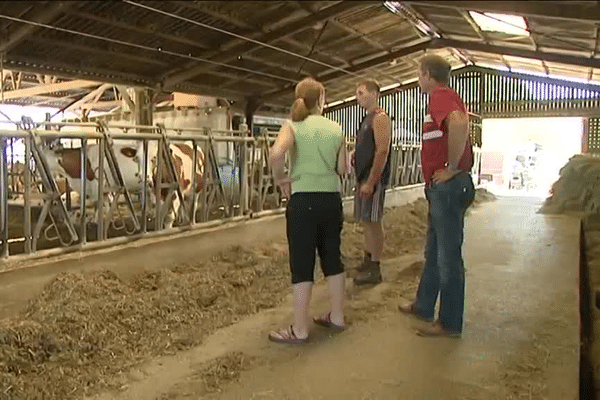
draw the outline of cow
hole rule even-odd
[[[81,148],[64,148],[45,149],[44,154],[52,175],[55,179],[62,200],[66,201],[67,182],[71,190],[71,201],[74,206],[78,206],[81,187]],[[113,149],[126,189],[131,192],[140,191],[143,187],[143,183],[140,162],[136,156],[137,151],[134,146],[128,145],[114,144]],[[86,201],[90,205],[94,205],[98,198],[99,155],[98,150],[99,144],[92,144],[87,147],[86,172]],[[105,156],[104,161],[104,167],[106,183],[110,186],[117,185],[112,175],[108,172],[108,162]],[[77,210],[73,217],[79,218]],[[109,196],[105,196],[104,201],[109,200]]]
[[[197,195],[204,186],[204,153],[198,148],[197,155],[198,165],[193,169],[192,162],[192,147],[186,144],[170,144],[171,159],[175,169],[182,193],[187,203],[192,197],[197,201]],[[71,198],[73,205],[78,203],[78,193],[81,187],[81,148],[70,149],[56,148],[44,150],[46,157],[53,176],[66,178],[72,191]],[[132,193],[143,189],[143,177],[142,144],[138,145],[124,144],[113,144],[112,148],[116,158],[117,164],[122,176],[125,188]],[[98,171],[99,167],[98,144],[88,146],[86,174],[86,186],[87,200],[91,206],[96,202],[98,195]],[[155,192],[153,189],[157,183],[157,167],[158,145],[156,141],[149,141],[148,150],[147,173],[147,184],[151,191],[150,199],[151,204],[156,204]],[[172,227],[176,217],[181,218],[183,208],[178,198],[174,196],[172,209],[166,214],[165,223],[166,228]],[[106,158],[104,162],[105,178],[110,186],[114,186],[115,182],[109,171]],[[170,177],[163,161],[162,182],[169,183]],[[58,185],[64,202],[66,198],[66,184]],[[191,189],[192,174],[195,169],[196,175],[196,190]],[[166,202],[167,189],[162,189],[161,194],[162,205]]]
[[[204,154],[200,147],[197,147],[197,165],[193,166],[193,148],[191,144],[185,143],[170,143],[169,148],[171,159],[180,189],[187,205],[198,201],[198,193],[204,188],[204,169],[205,161]],[[158,175],[158,143],[155,141],[150,141],[148,147],[148,157],[149,161],[148,174],[148,180],[152,182],[152,187],[156,187]],[[165,217],[165,228],[171,228],[176,220],[181,221],[183,217],[183,212],[184,208],[177,195],[173,193],[172,202],[172,206]],[[170,183],[171,177],[167,168],[167,164],[163,161],[161,164],[162,168],[161,175],[161,184]],[[160,193],[161,197],[161,204],[165,204],[167,200],[168,188],[163,188]],[[193,173],[196,175],[196,187],[192,188]],[[156,204],[155,191],[153,190],[151,196],[153,204]]]

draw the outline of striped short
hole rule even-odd
[[[375,187],[372,196],[367,199],[360,198],[360,184],[357,184],[355,192],[354,205],[354,217],[356,222],[380,222],[382,219],[384,210],[385,192],[385,186],[380,182]]]

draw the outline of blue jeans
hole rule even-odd
[[[462,333],[464,306],[465,282],[465,273],[462,250],[465,212],[474,200],[475,194],[475,188],[470,174],[462,171],[451,180],[441,184],[431,183],[430,187],[424,190],[429,203],[429,220],[425,251],[425,263],[417,292],[417,298],[412,311],[419,317],[426,320],[433,320],[438,293],[440,297],[439,321],[444,328],[453,333]]]

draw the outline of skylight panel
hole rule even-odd
[[[482,13],[470,11],[470,14],[482,31],[490,32],[494,32],[524,36],[529,36],[525,19],[520,16],[500,14],[490,13]]]

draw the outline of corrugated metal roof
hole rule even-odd
[[[563,2],[559,1],[495,2],[456,1],[406,1],[401,4],[408,13],[392,13],[382,2],[364,1],[317,1],[287,2],[232,1],[228,2],[141,1],[137,3],[237,34],[265,42],[331,66],[349,68],[377,78],[383,86],[415,79],[417,60],[422,51],[400,57],[386,56],[390,50],[398,51],[427,36],[416,28],[416,18],[438,31],[442,39],[460,40],[462,55],[442,49],[429,50],[446,55],[453,65],[462,65],[465,59],[482,65],[596,79],[600,74],[589,62],[599,61],[597,55],[600,13],[594,1]],[[145,50],[45,28],[35,28],[24,23],[0,19],[0,28],[6,32],[11,46],[6,50],[5,68],[131,84],[143,84],[158,88],[165,78],[171,79],[171,88],[194,92],[208,88],[213,92],[265,95],[270,102],[286,103],[290,99],[289,80],[300,78],[299,69],[318,78],[330,75],[335,69],[275,50],[247,43],[242,48],[231,44],[244,42],[224,33],[123,2],[101,1],[65,2],[61,9],[59,2],[22,1],[18,2],[0,2],[0,15],[17,17],[100,37],[149,47]],[[512,6],[513,13],[524,15],[532,32],[530,37],[478,31],[468,17],[468,11],[509,12]],[[356,75],[344,73],[326,81],[330,102],[353,95]],[[246,69],[242,72],[231,67],[209,65],[165,53],[165,51],[205,58]],[[543,54],[576,56],[562,63],[553,58],[543,63],[527,57],[525,50]],[[499,56],[491,45],[507,50],[508,57]],[[472,43],[488,46],[490,51],[473,50]],[[256,72],[282,77],[278,80]],[[369,60],[376,58],[381,61],[375,65]],[[322,33],[323,23],[330,21]],[[231,47],[239,51],[223,51]]]

